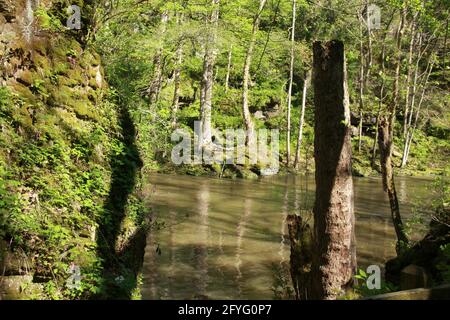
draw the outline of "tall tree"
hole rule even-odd
[[[287,166],[291,165],[290,164],[291,152],[290,154],[291,131],[291,116],[292,94],[293,81],[294,73],[295,51],[295,38],[296,16],[296,0],[292,0],[292,15],[291,38],[291,47],[290,68],[289,85],[288,90],[288,94],[287,117],[287,139],[286,143],[287,147]]]
[[[254,18],[252,28],[250,43],[249,42],[244,65],[243,78],[242,101],[242,108],[244,121],[246,129],[246,146],[254,146],[256,142],[255,139],[255,130],[253,120],[249,108],[249,83],[251,79],[250,71],[256,39],[256,36],[259,28],[260,18],[267,1],[268,0],[260,0],[258,10]]]
[[[157,102],[161,90],[163,78],[163,50],[161,44],[153,58],[153,73],[148,91],[149,96],[149,100],[150,106]],[[166,33],[168,20],[169,20],[169,15],[167,11],[161,13],[160,31],[159,31],[162,39]]]
[[[231,70],[232,62],[233,45],[231,44],[229,49],[228,56],[227,71],[225,81],[225,92],[227,92],[229,88],[229,83]]]
[[[183,39],[180,39],[176,50],[175,57],[174,83],[174,91],[172,103],[172,126],[175,127],[177,122],[177,114],[179,107],[180,93],[181,77],[181,73],[183,58]],[[183,13],[177,13],[177,26],[181,28],[183,19]]]
[[[301,147],[303,138],[303,133],[304,121],[306,105],[307,92],[311,81],[312,72],[308,71],[305,77],[304,82],[302,96],[302,101],[300,117],[299,124],[299,130],[297,142],[295,159],[294,164],[294,168],[297,169],[299,164],[300,158]]]
[[[217,36],[217,29],[219,17],[219,6],[220,0],[212,0],[212,9],[207,19],[208,28],[205,46],[205,51],[203,63],[203,72],[201,86],[200,109],[202,129],[202,146],[206,146],[212,144],[211,125],[211,115],[213,91],[214,75],[214,69],[217,52],[216,44]]]
[[[315,139],[314,153],[316,165],[315,179],[316,183],[316,197],[314,207],[314,233],[315,253],[312,263],[312,299],[334,299],[344,291],[351,284],[356,265],[354,230],[353,184],[351,163],[352,151],[350,133],[350,118],[349,101],[346,74],[346,68],[343,43],[339,41],[332,41],[327,43],[315,42],[313,48],[315,120]]]
[[[383,183],[383,190],[388,194],[392,218],[397,238],[396,251],[400,254],[407,247],[409,242],[401,216],[398,199],[395,186],[393,162],[392,158],[394,129],[396,112],[399,102],[399,93],[400,67],[402,58],[401,43],[406,16],[406,9],[402,7],[398,27],[395,34],[396,54],[394,61],[395,71],[392,92],[392,99],[388,105],[386,114],[382,115],[380,121],[378,129],[378,143],[380,151],[380,161]]]

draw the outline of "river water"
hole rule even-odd
[[[299,213],[306,218],[310,217],[314,199],[314,176],[267,177],[256,181],[217,179],[213,178],[156,174],[149,177],[154,189],[148,203],[152,205],[153,217],[158,227],[148,235],[143,270],[142,299],[275,299],[273,287],[281,266],[288,266],[290,251],[286,222],[287,214]],[[395,255],[395,235],[391,222],[388,201],[382,190],[380,178],[354,178],[357,249],[358,267],[376,264],[382,266],[384,262]],[[431,179],[397,177],[396,184],[403,217],[407,219],[415,205],[426,200]]]

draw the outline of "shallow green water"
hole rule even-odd
[[[200,177],[161,175],[151,175],[150,180],[154,187],[149,201],[153,208],[154,219],[163,226],[160,230],[151,232],[148,237],[143,269],[142,299],[192,299],[197,298],[224,299],[273,299],[274,295],[271,289],[274,283],[274,267],[288,264],[290,252],[285,218],[289,213],[302,212],[305,216],[312,207],[314,199],[314,176],[307,177],[294,176],[265,178],[257,181],[241,180],[228,180]],[[395,255],[394,244],[395,239],[387,199],[382,191],[380,178],[355,178],[355,204],[358,264],[362,267],[372,264],[382,265],[385,261]],[[414,204],[427,198],[428,179],[399,177],[396,181],[403,216],[407,218]]]

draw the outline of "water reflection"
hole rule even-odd
[[[200,184],[197,197],[198,207],[198,229],[194,232],[198,232],[198,240],[193,248],[196,265],[197,274],[196,275],[196,280],[194,284],[196,291],[197,297],[205,297],[206,293],[208,278],[208,274],[207,249],[209,245],[208,228],[208,220],[209,196],[209,187],[205,181]]]
[[[158,231],[152,231],[148,237],[143,269],[144,281],[142,288],[143,299],[193,299],[200,298],[223,299],[270,299],[274,297],[271,288],[273,281],[273,265],[283,265],[289,261],[290,251],[286,225],[286,215],[296,212],[306,213],[311,210],[314,199],[313,190],[314,186],[313,177],[308,178],[295,176],[265,178],[259,181],[229,180],[183,176],[154,175],[150,179],[157,189],[151,201],[155,219],[159,222],[164,222],[165,227]],[[361,268],[371,264],[382,264],[395,254],[395,233],[390,221],[388,202],[382,191],[380,179],[355,179],[355,200],[357,251],[358,264]],[[402,214],[407,217],[411,201],[426,197],[426,186],[429,182],[423,179],[399,178],[398,182],[401,192]]]

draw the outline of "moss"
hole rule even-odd
[[[79,56],[81,55],[83,51],[80,44],[74,39],[70,38],[66,38],[60,37],[55,40],[55,42],[51,47],[51,52],[50,54],[53,59],[65,59],[69,56]]]
[[[16,94],[23,100],[31,104],[35,103],[37,102],[37,98],[35,96],[28,87],[22,84],[15,82],[8,85],[12,92]]]
[[[95,78],[90,78],[89,81],[89,86],[92,88],[97,89],[98,87],[97,82]]]
[[[65,58],[64,62],[59,61],[55,63],[53,68],[54,70],[54,74],[61,75],[65,75],[70,69],[70,65]]]
[[[86,81],[85,77],[83,74],[82,70],[79,68],[72,68],[74,69],[70,69],[66,72],[67,78],[68,78],[72,81],[76,82],[80,85],[84,84]]]
[[[73,88],[80,85],[80,83],[75,79],[73,79],[69,77],[63,76],[59,76],[57,80],[57,84],[60,86],[66,86],[72,88]]]
[[[73,106],[73,108],[76,114],[81,117],[88,117],[92,119],[97,119],[97,116],[91,103],[85,100],[77,100]]]
[[[44,38],[35,38],[35,39],[33,42],[33,50],[37,53],[41,55],[45,56],[49,53],[48,52],[50,45],[48,39]]]
[[[33,58],[33,62],[37,68],[49,71],[52,69],[51,65],[51,61],[44,55],[39,54],[35,54]]]
[[[34,73],[29,70],[23,70],[25,71],[21,71],[17,77],[17,80],[21,83],[29,86],[32,85],[33,82],[35,78],[33,74]]]
[[[73,92],[71,88],[67,86],[54,86],[49,89],[50,96],[49,99],[49,103],[54,106],[64,107],[71,106],[73,103],[74,98],[73,97]]]
[[[241,167],[237,166],[237,176],[240,178],[252,180],[254,180],[259,178],[257,174],[248,169]]]
[[[92,67],[100,66],[101,60],[100,56],[96,53],[89,50],[87,50],[83,52],[83,53],[79,58],[79,62],[81,67],[85,69],[89,69]]]

